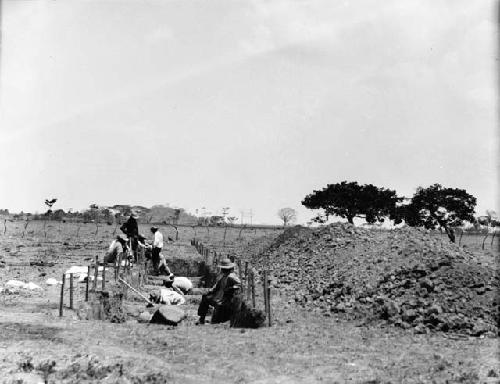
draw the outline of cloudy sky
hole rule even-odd
[[[228,205],[238,217],[241,209],[254,209],[253,222],[277,223],[276,210],[288,206],[299,210],[299,222],[305,222],[313,215],[299,204],[305,195],[330,183],[348,180],[396,189],[402,195],[411,196],[416,187],[434,183],[463,188],[478,198],[478,212],[497,207],[497,176],[499,172],[497,102],[498,39],[496,1],[444,0],[269,1],[199,0],[94,0],[34,1],[4,0],[2,6],[0,152],[0,206],[15,211],[44,211],[44,198],[59,197],[56,207],[82,209],[93,203],[102,205],[167,203],[193,210],[204,206],[213,213]]]

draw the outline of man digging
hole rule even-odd
[[[234,264],[228,259],[223,259],[219,265],[222,275],[212,290],[208,293],[202,296],[202,299],[198,309],[199,321],[195,324],[200,325],[205,324],[205,318],[210,306],[214,306],[214,312],[210,323],[221,323],[230,320],[233,313],[233,298],[238,295],[241,289],[241,281],[234,271]]]

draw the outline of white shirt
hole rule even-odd
[[[154,233],[154,238],[153,247],[162,248],[163,248],[163,237],[162,233],[158,230]]]
[[[183,296],[182,296],[178,293],[170,289],[165,288],[161,288],[160,290],[160,294],[161,298],[160,300],[162,304],[174,305],[178,305],[185,304],[186,301]]]
[[[180,289],[181,291],[186,292],[187,292],[194,287],[192,283],[188,278],[184,277],[179,277],[175,276],[174,279],[172,286]]]

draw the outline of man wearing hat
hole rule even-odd
[[[110,263],[115,263],[117,258],[121,252],[122,254],[126,248],[126,240],[123,236],[119,235],[118,234],[111,244],[104,258],[104,262],[105,264]]]
[[[137,219],[138,219],[138,215],[136,211],[132,211],[130,216],[128,220],[119,228],[128,238],[131,242],[132,249],[134,254],[134,258],[136,258],[136,255],[138,243],[138,237],[139,235]]]
[[[158,227],[152,225],[151,229],[150,229],[154,236],[152,247],[152,260],[153,266],[155,273],[159,274],[160,258],[160,254],[162,250],[163,246],[163,236]]]
[[[222,274],[215,286],[210,292],[202,296],[202,299],[198,309],[199,322],[196,324],[204,324],[206,315],[210,306],[214,306],[214,313],[211,322],[214,323],[221,323],[230,320],[231,316],[231,303],[234,296],[238,295],[241,289],[241,281],[234,271],[234,264],[228,259],[223,259],[219,266],[221,270]]]

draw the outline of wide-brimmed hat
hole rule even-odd
[[[130,216],[135,219],[137,219],[139,217],[137,212],[136,211],[132,211]]]
[[[218,266],[219,268],[224,269],[231,269],[235,267],[235,264],[230,261],[232,260],[228,259],[225,259],[221,260],[219,265]]]

